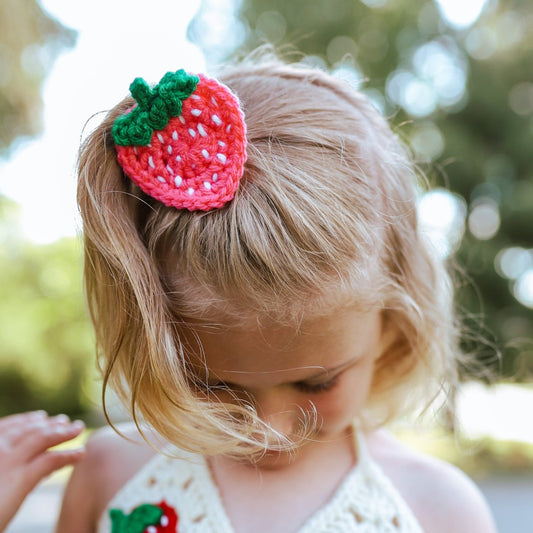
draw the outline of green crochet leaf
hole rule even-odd
[[[148,504],[144,504],[135,508],[129,515],[125,515],[122,510],[114,509],[109,510],[112,527],[111,533],[143,533],[146,528],[151,525],[158,525],[163,514],[163,510],[156,506]]]
[[[112,129],[112,133],[115,143],[122,146],[144,146],[150,143],[154,130],[161,130],[165,128],[170,119],[181,114],[182,102],[194,92],[199,81],[198,76],[189,75],[181,68],[178,72],[167,72],[156,86],[151,89],[144,79],[136,78],[130,86],[130,91],[137,104],[130,112],[117,118]]]

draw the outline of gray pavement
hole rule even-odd
[[[489,503],[496,521],[499,533],[533,533],[533,477],[508,476],[490,477],[477,482]],[[62,482],[52,480],[43,483],[28,498],[14,521],[5,533],[52,533],[59,508],[64,486]]]
[[[533,533],[533,477],[527,476],[498,476],[476,481],[484,494],[492,511],[500,533]]]
[[[64,483],[53,480],[42,482],[37,488],[26,500],[14,520],[4,533],[52,533],[58,514],[64,488]]]

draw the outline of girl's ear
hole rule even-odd
[[[374,360],[376,361],[390,354],[394,347],[400,340],[402,336],[399,329],[395,324],[389,312],[383,310],[380,314],[381,323],[380,340],[376,351]]]

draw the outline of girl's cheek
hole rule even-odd
[[[353,397],[349,397],[346,391],[339,390],[337,391],[330,391],[312,400],[320,416],[327,422],[326,418],[336,417],[341,416],[348,412],[353,411],[354,405]]]
[[[361,380],[357,379],[352,380],[348,379],[338,387],[314,398],[310,398],[323,421],[324,425],[328,425],[328,421],[333,422],[347,419],[352,420],[359,414],[366,402],[370,388],[370,379]]]

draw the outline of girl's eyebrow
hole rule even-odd
[[[313,369],[319,369],[320,371],[313,375],[297,381],[305,381],[312,380],[331,374],[340,372],[350,367],[359,361],[362,357],[357,356],[332,368],[326,368],[319,365],[314,365],[298,367],[294,367],[285,369],[259,372],[253,371],[226,370],[225,372],[233,374],[274,374],[286,372],[291,372],[296,370]]]
[[[309,381],[317,379],[325,376],[329,376],[331,374],[337,374],[349,368],[358,362],[362,358],[358,356],[348,361],[344,362],[337,366],[327,369],[321,366],[322,371],[316,374],[305,379],[305,381]]]

